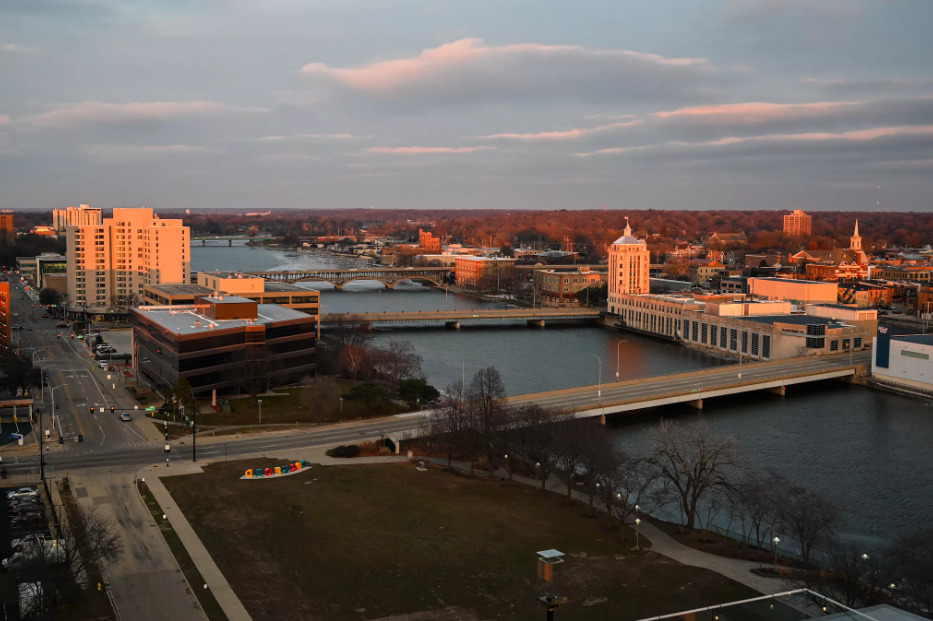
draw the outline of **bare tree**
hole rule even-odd
[[[368,358],[367,351],[362,345],[347,345],[342,348],[339,355],[339,360],[340,366],[349,376],[351,380],[356,381],[360,372],[362,371]]]
[[[686,526],[691,529],[695,528],[700,503],[712,489],[725,488],[728,484],[726,477],[730,468],[736,465],[737,453],[734,438],[718,439],[709,425],[703,422],[685,428],[669,420],[662,420],[657,426],[648,432],[649,441],[653,444],[648,460],[656,469],[662,481],[674,493],[686,522]]]
[[[444,445],[448,461],[448,468],[452,467],[453,456],[457,449],[461,448],[464,437],[468,430],[469,418],[463,398],[463,385],[458,381],[446,389],[438,407],[433,410],[430,416],[429,429],[430,434],[439,438]]]
[[[829,540],[841,520],[838,507],[822,496],[803,487],[794,485],[786,489],[780,500],[780,523],[789,530],[800,547],[800,552],[803,563],[808,565],[813,546],[821,541]]]
[[[124,550],[123,540],[111,518],[102,514],[98,507],[73,506],[68,512],[68,519],[63,522],[64,528],[61,539],[29,542],[20,554],[24,555],[18,569],[23,579],[44,585],[30,605],[40,611],[47,611],[54,607],[56,602],[63,604],[71,603],[82,597],[84,592],[80,585],[88,576],[103,573],[120,559]]]
[[[933,608],[933,528],[909,536],[899,537],[892,546],[890,557],[895,561],[893,565],[895,588],[893,595],[900,607],[919,614],[929,615]]]
[[[503,422],[502,418],[505,411],[505,405],[506,391],[498,370],[493,366],[487,366],[477,371],[472,378],[467,391],[467,399],[476,417],[478,426],[477,430],[482,437],[488,439],[496,427]]]
[[[746,522],[751,526],[748,532],[750,538],[753,534],[756,547],[762,549],[764,541],[778,520],[781,490],[790,488],[791,484],[787,479],[773,471],[765,471],[749,470],[729,491],[729,497],[742,521],[744,534]]]
[[[658,475],[656,469],[646,460],[626,454],[621,449],[615,448],[610,454],[599,478],[599,492],[600,500],[607,512],[610,526],[613,518],[617,519],[621,532],[625,523],[635,511],[636,505],[644,512],[652,511],[655,503],[649,492]]]
[[[535,404],[529,404],[516,409],[514,424],[516,428],[515,442],[516,450],[529,467],[533,469],[541,483],[541,490],[545,489],[547,478],[556,470],[561,458],[558,441],[555,434],[559,432],[554,423],[564,420],[564,416]]]
[[[380,378],[395,383],[407,378],[418,378],[422,377],[421,367],[423,358],[415,352],[414,347],[410,341],[398,339],[390,339],[383,347],[373,349],[370,353],[375,371]]]
[[[555,437],[556,443],[555,447],[559,455],[559,475],[566,485],[568,506],[572,504],[572,494],[575,481],[582,482],[582,477],[587,461],[587,455],[591,450],[598,436],[605,435],[604,430],[594,420],[582,419],[573,419],[563,424]]]

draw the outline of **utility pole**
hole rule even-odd
[[[40,475],[40,481],[44,484],[45,480],[44,473],[44,455],[42,423],[42,410],[37,407],[38,423],[38,428],[37,432],[39,437],[39,447],[40,459],[39,463]]]

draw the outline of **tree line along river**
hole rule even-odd
[[[759,466],[774,469],[792,481],[824,495],[840,507],[846,520],[839,535],[868,549],[880,547],[899,534],[913,533],[933,526],[933,404],[842,383],[791,386],[784,398],[766,392],[707,401],[701,414],[686,407],[671,407],[611,420],[607,430],[621,446],[638,452],[645,444],[645,431],[664,415],[687,425],[702,419],[710,422],[719,434],[734,434],[744,452]],[[458,330],[420,329],[381,331],[374,340],[402,339],[410,341],[423,359],[423,370],[429,382],[441,389],[487,365],[497,366],[510,395],[594,384],[622,380],[682,372],[731,363],[672,343],[595,327],[566,327],[530,328],[518,326]],[[321,289],[322,313],[494,308],[507,303],[472,299],[412,284],[389,290],[374,282],[354,282],[337,292],[328,285],[302,285]],[[192,247],[193,269],[256,271],[360,267],[359,259],[245,247]]]

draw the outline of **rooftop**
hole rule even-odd
[[[850,327],[848,325],[831,318],[821,317],[804,314],[782,314],[779,315],[744,316],[743,319],[759,323],[769,324],[782,323],[798,325],[822,325],[833,328],[837,328]]]
[[[929,334],[925,335],[896,335],[891,337],[892,340],[924,345],[928,345],[933,346],[933,334]]]
[[[194,295],[211,294],[213,290],[197,284],[156,284],[147,286],[151,290],[171,295]]]
[[[174,306],[142,306],[133,311],[177,335],[189,335],[212,331],[243,327],[249,325],[262,324],[267,325],[279,322],[298,319],[307,319],[311,317],[305,313],[282,306],[271,304],[258,304],[258,317],[252,321],[246,319],[214,320],[198,312],[197,307],[192,305]],[[226,296],[225,302],[230,298],[235,296]],[[252,302],[243,298],[239,298],[247,302]]]

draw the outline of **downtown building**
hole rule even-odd
[[[613,242],[609,248],[608,291],[608,312],[614,314],[621,314],[623,296],[628,296],[634,294],[648,294],[650,285],[649,275],[650,267],[650,255],[645,241],[634,237],[626,216],[626,224],[622,236]]]
[[[314,374],[317,318],[300,311],[271,304],[259,304],[247,298],[231,295],[210,295],[197,298],[194,305],[176,306],[145,306],[131,309],[134,360],[140,380],[164,391],[171,390],[180,379],[187,380],[196,396],[243,393],[255,394],[276,386],[297,383]]]
[[[807,237],[811,235],[812,227],[812,217],[800,209],[795,209],[791,214],[783,216],[783,233],[788,236],[795,237]]]
[[[68,303],[70,311],[89,310],[102,311],[116,307],[131,306],[142,300],[145,286],[152,284],[189,282],[190,264],[190,232],[180,219],[160,219],[151,208],[114,208],[112,218],[105,219],[99,224],[67,225],[68,287]]]
[[[102,212],[100,208],[93,208],[86,204],[83,204],[78,207],[70,206],[64,209],[53,209],[53,228],[55,232],[62,233],[66,232],[68,226],[98,226],[102,224]]]

